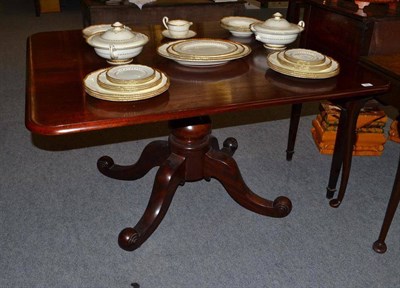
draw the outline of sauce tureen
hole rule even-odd
[[[286,45],[291,43],[295,41],[299,33],[303,31],[305,25],[304,21],[300,21],[297,25],[290,23],[285,19],[281,13],[278,12],[272,15],[274,16],[264,22],[258,23],[254,23],[250,25],[250,29],[255,33],[257,41],[263,42],[265,47],[269,49],[273,49],[277,50],[284,49]]]
[[[117,22],[111,25],[111,28],[102,33],[98,33],[88,37],[86,42],[90,45],[93,46],[96,53],[101,57],[105,58],[110,64],[117,65],[130,63],[134,57],[141,53],[143,47],[149,40],[148,36],[139,32],[135,32],[119,22]]]

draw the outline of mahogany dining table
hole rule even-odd
[[[221,147],[212,133],[210,115],[257,109],[281,105],[295,105],[301,103],[329,100],[342,108],[331,172],[335,174],[342,169],[341,188],[345,189],[349,174],[352,155],[352,145],[355,140],[355,127],[359,111],[367,100],[388,91],[390,83],[374,72],[361,66],[342,63],[339,75],[328,79],[303,79],[282,75],[268,68],[266,61],[268,51],[254,37],[244,38],[234,38],[228,31],[221,28],[218,22],[194,23],[191,29],[197,32],[197,38],[218,38],[241,42],[251,47],[252,51],[248,56],[214,67],[187,67],[157,55],[157,47],[169,40],[162,37],[160,25],[130,27],[135,31],[147,34],[150,40],[133,62],[159,69],[168,75],[170,82],[169,90],[154,98],[133,102],[116,102],[97,99],[87,94],[83,84],[84,77],[91,72],[109,66],[105,60],[96,55],[92,47],[86,43],[80,30],[43,32],[29,36],[27,43],[26,121],[26,126],[32,133],[44,135],[61,135],[137,125],[146,123],[168,121],[171,136],[165,141],[153,141],[146,146],[135,164],[124,166],[116,164],[110,156],[102,156],[96,164],[100,172],[109,177],[124,180],[137,180],[154,167],[158,167],[150,199],[142,217],[135,226],[122,229],[117,241],[122,249],[133,251],[146,241],[157,228],[166,214],[178,186],[187,182],[213,178],[219,180],[231,197],[242,206],[258,214],[274,217],[285,217],[290,213],[292,206],[291,201],[283,196],[270,200],[262,198],[248,188],[233,157],[239,143],[233,138],[226,139]],[[300,115],[294,115],[291,120],[288,146],[293,147]],[[264,141],[267,150],[268,138],[253,141]]]

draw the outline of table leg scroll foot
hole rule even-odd
[[[151,196],[147,206],[143,215],[134,228],[129,227],[122,230],[119,235],[118,239],[118,243],[121,248],[128,251],[133,251],[142,245],[158,227],[167,212],[176,190],[179,185],[184,181],[181,175],[183,171],[184,165],[185,159],[172,153],[162,166],[160,166],[155,179]]]
[[[132,251],[139,247],[139,246],[135,245],[139,237],[139,233],[133,228],[129,227],[124,229],[120,232],[118,239],[118,243],[121,248],[128,251]]]
[[[287,216],[290,212],[292,208],[291,202],[288,198],[281,196],[272,201],[263,198],[254,193],[248,188],[243,179],[236,163],[234,159],[225,153],[221,151],[210,150],[206,155],[205,160],[205,174],[220,181],[230,196],[239,204],[245,208],[256,213],[268,216],[279,218]]]
[[[341,202],[339,199],[333,199],[329,201],[329,205],[333,208],[338,208],[340,206]]]
[[[375,241],[373,245],[373,249],[375,252],[383,254],[384,253],[387,251],[387,247],[385,243],[385,242],[377,240],[378,241]]]
[[[234,154],[238,147],[238,143],[236,139],[232,137],[228,137],[223,143],[223,149],[222,147],[221,151],[231,156]]]
[[[153,141],[146,146],[138,160],[135,164],[126,166],[120,165],[115,164],[112,158],[108,156],[104,156],[99,159],[97,163],[98,170],[103,174],[107,176],[115,179],[124,180],[135,180],[140,178],[144,176],[149,171],[153,168],[162,164],[167,158],[169,154],[168,141]]]

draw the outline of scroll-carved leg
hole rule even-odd
[[[97,163],[97,166],[100,172],[105,175],[112,178],[122,180],[133,180],[138,179],[142,177],[153,168],[162,164],[166,160],[169,155],[169,149],[167,141],[153,141],[146,146],[138,160],[135,164],[126,166],[119,165],[115,164],[112,158],[108,156],[104,156],[99,159]]]
[[[123,250],[132,251],[136,249],[151,236],[161,222],[167,212],[178,185],[183,181],[183,170],[185,159],[172,153],[169,157],[159,169],[156,176],[151,196],[147,207],[143,215],[134,228],[126,228],[120,232],[118,240],[119,245]]]
[[[329,203],[331,207],[335,208],[339,207],[344,197],[350,173],[352,159],[353,149],[354,145],[356,141],[356,127],[358,116],[362,107],[366,104],[367,99],[361,99],[361,100],[345,103],[344,108],[347,112],[347,121],[342,121],[342,116],[340,117],[338,133],[337,138],[335,144],[335,149],[334,153],[336,153],[336,149],[344,149],[338,153],[343,155],[342,173],[341,178],[339,191],[337,199],[332,199]]]
[[[399,160],[397,171],[392,191],[387,208],[382,226],[379,236],[377,241],[374,242],[373,247],[374,251],[378,253],[386,253],[387,247],[385,241],[388,232],[399,203],[400,199],[400,158]]]
[[[302,109],[302,104],[300,103],[298,104],[293,104],[291,108],[291,114],[289,131],[287,148],[286,153],[286,159],[287,161],[291,161],[294,153],[294,150],[297,132],[300,118]]]
[[[118,242],[121,248],[132,252],[145,242],[157,228],[166,214],[176,190],[178,186],[188,181],[197,181],[213,177],[220,180],[232,198],[245,208],[260,214],[275,217],[283,217],[289,214],[292,206],[290,200],[285,197],[279,197],[273,201],[267,200],[253,193],[246,185],[232,156],[238,147],[237,142],[234,138],[228,138],[220,149],[216,138],[211,135],[211,120],[204,116],[170,121],[171,133],[167,142],[163,141],[156,141],[148,144],[136,164],[129,166],[123,166],[115,165],[110,157],[103,157],[99,159],[98,168],[104,174],[115,179],[131,180],[143,177],[153,166],[160,166],[155,179],[151,197],[143,215],[135,227],[124,228],[119,235]]]
[[[250,190],[244,182],[234,159],[228,154],[222,151],[211,150],[206,154],[204,168],[206,177],[213,177],[220,181],[231,197],[240,205],[256,213],[273,217],[285,217],[290,213],[292,206],[291,202],[288,198],[280,196],[273,201],[267,200],[257,195]]]

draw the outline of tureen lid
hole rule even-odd
[[[278,13],[274,13],[272,18],[267,19],[265,22],[261,23],[256,23],[252,24],[253,29],[257,31],[269,33],[280,34],[298,33],[304,30],[304,23],[305,22],[301,21],[297,24],[298,25],[290,23],[285,19],[281,13],[277,12]]]
[[[91,36],[87,39],[87,43],[94,47],[103,48],[107,48],[111,45],[113,45],[117,48],[131,48],[144,45],[150,40],[145,34],[131,31],[132,30],[119,22],[115,22],[115,23],[111,25],[111,28],[102,33],[95,34]]]

